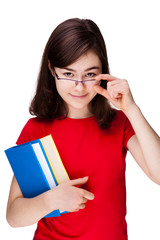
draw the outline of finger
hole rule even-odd
[[[107,89],[109,93],[112,91],[114,96],[122,95],[123,94],[127,94],[125,93],[129,92],[129,87],[127,82],[122,80],[122,81],[114,85],[110,84],[108,85],[108,89]]]
[[[73,210],[75,211],[71,211],[74,212],[78,212],[80,210],[78,209]]]
[[[99,74],[99,75],[95,77],[95,80],[99,81],[100,80],[105,80],[112,81],[116,79],[119,79],[109,74]]]
[[[88,180],[88,175],[87,177],[75,179],[74,180],[70,180],[70,184],[74,186],[77,185],[83,184],[87,182]]]
[[[108,90],[108,87],[114,86],[118,84],[122,84],[123,83],[122,79],[115,79],[115,80],[108,82],[107,87]]]
[[[83,197],[82,202],[82,203],[86,203],[88,200],[87,199]]]
[[[81,204],[79,207],[79,209],[84,209],[85,208],[85,204]]]
[[[98,94],[99,94],[105,97],[106,98],[107,98],[110,102],[111,98],[109,94],[108,90],[105,89],[100,86],[96,85],[95,84],[94,89]]]
[[[83,190],[83,194],[84,192],[83,197],[89,200],[93,200],[95,198],[94,194],[86,190]]]
[[[113,100],[115,100],[122,97],[122,94],[118,91],[116,90],[118,89],[111,89],[110,91],[110,95]]]

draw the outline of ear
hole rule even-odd
[[[49,60],[48,61],[48,67],[53,77],[55,77],[55,74],[53,69]]]

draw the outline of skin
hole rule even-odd
[[[156,183],[160,185],[160,138],[157,134],[151,127],[143,115],[140,109],[134,100],[127,80],[118,78],[107,74],[101,74],[102,70],[100,59],[93,51],[86,52],[88,54],[82,55],[76,62],[66,67],[72,69],[72,71],[64,69],[54,68],[58,75],[64,77],[64,74],[69,74],[69,76],[80,81],[86,76],[90,75],[95,78],[98,84],[89,89],[85,84],[79,83],[71,88],[62,82],[56,79],[56,85],[58,92],[63,99],[69,110],[69,114],[68,117],[73,118],[85,118],[92,115],[89,109],[89,104],[90,102],[96,94],[101,94],[116,107],[123,111],[124,113],[130,121],[135,131],[135,135],[130,138],[127,144],[127,148],[131,153],[133,157],[148,177]],[[41,219],[44,216],[56,209],[73,212],[85,208],[85,204],[89,201],[94,200],[94,194],[85,190],[80,186],[88,181],[88,177],[70,180],[59,185],[55,188],[44,193],[34,198],[29,199],[23,198],[21,191],[15,177],[13,177],[7,207],[7,222],[13,227],[18,227],[30,225],[35,223]],[[107,90],[99,86],[99,83],[101,79],[108,81],[107,86]],[[52,69],[49,61],[48,60],[48,66],[54,77],[55,75],[54,69]],[[76,98],[71,95],[78,96],[87,95],[83,98]],[[85,70],[91,68],[90,72]],[[96,66],[96,69],[92,69]]]

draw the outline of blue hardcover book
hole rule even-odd
[[[35,197],[42,193],[51,189],[57,185],[57,183],[54,176],[53,177],[52,170],[49,174],[50,169],[47,161],[44,161],[41,158],[43,152],[43,157],[46,160],[46,156],[44,152],[43,151],[43,147],[39,144],[38,139],[36,143],[36,141],[30,142],[13,147],[6,150],[5,149],[5,153],[8,159],[13,171],[21,190],[24,197],[29,198]],[[60,216],[60,211],[57,209],[52,212],[46,216],[44,217],[53,217]],[[48,174],[48,177],[46,177],[47,175]]]

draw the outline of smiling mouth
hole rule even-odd
[[[74,95],[70,94],[72,97],[81,98],[85,97],[86,95],[87,97],[87,94],[83,95]]]

